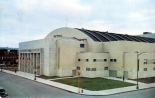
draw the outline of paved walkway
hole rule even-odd
[[[95,91],[84,90],[86,89],[80,89],[81,92],[78,94],[93,95],[107,95],[120,93],[125,92],[138,90],[136,89],[136,85],[134,86],[119,88],[111,89],[107,90]],[[78,88],[76,87],[71,86],[64,84],[59,83],[49,80],[47,80],[36,77],[36,81],[42,83],[56,87],[62,89],[66,90],[71,92],[78,93]],[[4,72],[15,75],[25,78],[32,80],[34,80],[34,74],[26,73],[19,71],[16,73],[11,71],[5,70],[3,68],[3,72]],[[146,84],[144,83],[140,83],[139,81],[139,89],[144,89],[148,88],[155,87],[155,83]],[[115,78],[109,77],[105,77],[108,79],[110,79],[122,81],[122,79]],[[129,80],[125,80],[125,82],[133,83],[136,84],[136,81]],[[70,78],[75,78],[73,77],[67,77]],[[61,79],[63,78],[59,78],[57,79]],[[83,93],[82,91],[83,90]]]

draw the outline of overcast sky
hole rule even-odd
[[[18,49],[19,42],[23,42],[33,40],[42,39],[48,34],[52,31],[58,28],[64,27],[79,28],[83,28],[92,30],[107,31],[115,33],[127,34],[132,35],[137,35],[147,31],[150,32],[155,32],[155,0],[0,0],[0,47],[17,47]]]

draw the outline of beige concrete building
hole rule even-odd
[[[59,77],[68,76],[77,76],[77,67],[81,72],[81,76],[86,77],[108,77],[106,76],[115,77],[121,77],[125,76],[125,78],[135,79],[137,76],[137,63],[139,58],[139,78],[151,77],[155,76],[155,42],[153,38],[149,38],[134,36],[118,34],[106,32],[94,31],[84,29],[70,28],[60,28],[53,31],[47,35],[44,39],[26,42],[21,42],[19,45],[19,59],[20,57],[19,66],[19,70],[25,72],[34,73],[35,69],[38,75],[55,76],[61,76]],[[135,51],[139,51],[138,53]]]

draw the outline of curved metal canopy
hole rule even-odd
[[[83,29],[74,28],[84,33],[89,36],[89,37],[95,41],[100,42],[116,41],[122,41],[120,40],[131,41],[140,42],[151,43],[155,43],[155,39],[151,38],[148,38],[136,36],[126,35],[113,33],[103,32],[98,31],[94,31]]]

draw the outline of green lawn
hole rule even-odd
[[[38,78],[49,79],[59,78],[61,77],[55,76],[50,76],[40,75],[42,76],[37,76]]]
[[[139,82],[148,83],[155,83],[155,77],[150,77],[148,78],[142,78],[138,79]],[[135,81],[137,81],[137,79],[132,79]]]
[[[9,68],[10,67],[6,68],[3,68],[3,69],[11,71],[15,71],[15,69],[18,70],[18,67],[13,67]]]
[[[101,78],[80,78],[80,87],[84,89],[95,91],[101,90],[105,90],[109,89],[118,88],[130,86],[136,85],[134,84],[121,81],[107,79]],[[78,87],[78,78],[66,78],[68,79],[63,79],[55,80],[53,81],[57,82],[70,85],[73,86]]]

